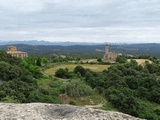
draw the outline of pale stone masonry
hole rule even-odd
[[[22,58],[22,59],[29,56],[28,55],[26,52],[18,51],[16,47],[17,46],[8,46],[7,54],[11,54],[12,56]]]
[[[121,53],[109,52],[109,45],[107,43],[105,46],[105,53],[103,59],[103,61],[108,62],[115,62],[115,61],[117,57],[117,56],[122,55]]]

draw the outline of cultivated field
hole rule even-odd
[[[149,61],[147,62],[151,63],[153,62],[147,59],[134,59],[132,60],[136,60],[136,61],[139,65],[143,65],[144,66],[145,65],[145,61]],[[130,59],[127,60],[130,61]]]
[[[63,69],[67,68],[69,71],[73,71],[75,67],[79,65],[85,68],[87,68],[91,69],[91,70],[96,72],[100,72],[108,68],[109,67],[111,66],[109,65],[105,65],[91,64],[58,64],[60,65],[55,65],[51,68],[47,69],[43,72],[45,72],[45,74],[50,75],[55,75],[55,73],[58,69],[62,68]],[[145,61],[149,61],[147,62],[152,63],[150,60],[146,59],[133,59],[136,60],[138,64],[140,64],[144,66],[145,65]],[[128,63],[130,60],[131,59],[128,59]]]
[[[75,67],[79,65],[85,68],[88,68],[92,70],[92,71],[99,72],[104,70],[108,68],[109,67],[111,66],[109,65],[102,65],[92,64],[94,65],[90,64],[59,64],[61,65],[56,65],[53,67],[49,69],[45,70],[45,74],[50,75],[54,75],[57,70],[61,68],[64,68],[62,69],[66,68],[70,71],[73,71]]]

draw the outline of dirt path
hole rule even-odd
[[[85,105],[85,107],[90,108],[99,108],[103,107],[103,104],[101,103],[97,105]]]

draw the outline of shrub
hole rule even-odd
[[[127,58],[126,57],[122,55],[123,56],[119,56],[116,58],[116,62],[122,63],[126,63],[127,62]]]
[[[31,92],[28,98],[28,101],[26,102],[39,102],[52,103],[56,104],[60,103],[59,99],[58,98],[54,96],[46,95],[37,90],[38,91],[35,91]]]
[[[86,69],[81,66],[76,66],[74,70],[74,73],[78,74],[79,73],[82,75],[80,76],[85,76],[86,73]]]
[[[66,93],[71,97],[79,97],[84,96],[91,95],[93,92],[92,88],[84,83],[83,81],[77,80],[72,80],[67,84],[66,84],[65,88],[64,88]]]
[[[70,73],[67,68],[65,69],[59,68],[61,69],[59,69],[55,72],[55,76],[61,78],[67,79],[72,77]]]

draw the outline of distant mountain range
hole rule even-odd
[[[40,40],[42,41],[34,40],[29,40],[27,41],[4,41],[0,42],[0,45],[11,45],[20,44],[35,45],[58,45],[65,46],[80,45],[99,45],[104,43],[96,43],[82,42],[52,42],[46,41]]]

